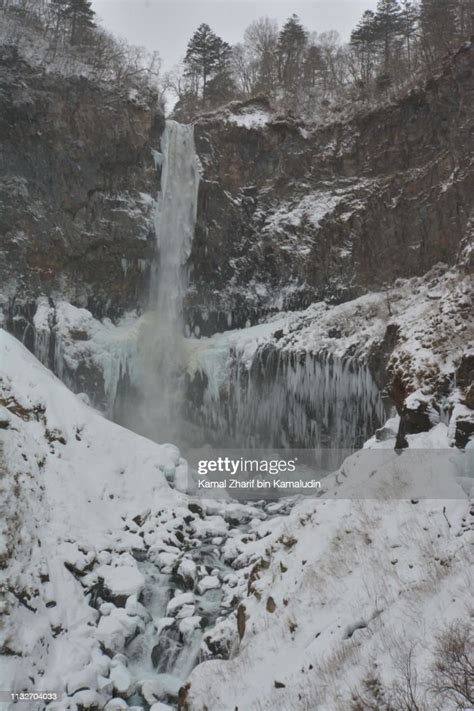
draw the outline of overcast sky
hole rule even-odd
[[[92,0],[93,7],[105,28],[114,34],[125,38],[132,44],[144,46],[153,51],[157,50],[161,56],[166,70],[182,59],[188,40],[199,24],[206,22],[226,41],[233,44],[241,40],[245,29],[251,21],[265,15],[276,19],[281,23],[295,11],[309,30],[319,32],[335,29],[346,39],[364,11],[376,7],[376,0],[98,0]]]

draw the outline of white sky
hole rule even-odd
[[[310,31],[321,32],[336,28],[345,40],[366,9],[375,9],[376,0],[92,0],[92,5],[104,27],[114,34],[125,38],[132,44],[142,46],[160,53],[166,70],[183,58],[188,40],[200,23],[205,22],[227,42],[234,44],[241,40],[245,29],[251,21],[265,15],[278,20],[280,24],[294,11]]]

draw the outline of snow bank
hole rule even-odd
[[[243,109],[236,113],[230,111],[226,117],[227,122],[248,129],[252,129],[261,128],[267,125],[272,120],[273,116],[270,112],[251,106]]]
[[[449,448],[449,429],[441,422],[429,432],[408,437],[409,448],[400,457],[393,451],[398,422],[392,421],[325,481],[322,498],[248,506],[201,500],[197,505],[169,488],[164,477],[185,464],[174,446],[160,446],[116,426],[85,405],[11,336],[0,330],[0,434],[2,446],[2,559],[5,563],[5,621],[0,643],[9,653],[3,657],[0,674],[14,688],[58,689],[69,695],[49,708],[55,711],[91,706],[114,709],[124,708],[120,696],[140,695],[148,704],[175,707],[179,687],[189,675],[189,711],[234,711],[236,702],[248,711],[263,711],[276,705],[293,710],[295,698],[306,708],[332,711],[349,709],[353,690],[371,673],[388,686],[399,676],[399,660],[414,648],[420,684],[429,673],[436,634],[448,623],[465,617],[471,603],[474,523],[468,497],[474,494],[468,468],[461,472],[453,456],[467,456]],[[405,457],[420,453],[419,481],[426,491],[432,491],[431,451],[439,453],[435,462],[442,475],[438,499],[413,498],[404,469]],[[241,349],[252,359],[257,341],[276,325],[256,327]],[[376,497],[364,501],[364,493],[375,488]]]
[[[391,476],[390,467],[373,472],[359,453],[345,461],[339,472],[325,482],[326,494],[318,501],[311,500],[296,506],[288,518],[283,517],[267,523],[268,534],[241,553],[236,574],[239,582],[243,571],[248,584],[240,599],[239,613],[222,624],[220,633],[233,651],[229,660],[211,660],[196,667],[190,676],[188,698],[190,711],[234,711],[236,702],[248,711],[301,708],[340,711],[352,708],[353,693],[364,688],[363,679],[376,678],[389,695],[395,683],[407,684],[403,672],[412,652],[417,684],[415,693],[419,699],[429,681],[437,635],[455,620],[464,621],[472,596],[474,552],[474,522],[469,520],[470,502],[460,488],[457,499],[403,500],[404,491]],[[411,437],[410,446],[430,448],[448,447],[447,428],[440,423],[433,432]],[[386,502],[379,500],[361,501],[360,496],[373,477],[399,498]],[[369,442],[367,448],[394,448],[394,438],[388,443]],[[448,481],[456,479],[457,469],[446,466],[444,473]],[[444,711],[455,711],[457,705],[446,700]],[[421,469],[420,477],[429,475]]]
[[[98,570],[113,593],[127,596],[140,590],[143,580],[131,555],[120,552],[135,547],[124,527],[124,518],[141,515],[152,507],[158,510],[179,506],[183,499],[168,487],[162,470],[172,470],[176,463],[176,452],[171,448],[157,445],[110,422],[85,405],[15,339],[0,329],[0,402],[2,422],[0,433],[3,496],[2,501],[3,525],[1,550],[7,562],[4,611],[8,613],[1,635],[1,645],[11,653],[2,658],[1,678],[8,679],[8,688],[30,688],[34,678],[35,689],[58,690],[82,668],[89,669],[94,679],[107,673],[110,661],[101,651],[101,644],[107,641],[115,648],[138,627],[140,619],[122,610],[101,619],[101,629],[96,629],[98,613],[89,603],[84,585],[93,596],[94,583],[86,578],[95,564],[109,560],[117,567],[103,565]]]
[[[51,504],[56,506],[56,515],[61,514],[69,529],[88,531],[89,540],[131,510],[138,511],[156,501],[176,501],[176,496],[169,488],[162,472],[164,468],[175,468],[175,457],[168,447],[157,445],[110,422],[80,401],[51,372],[47,370],[12,336],[0,330],[0,360],[2,367],[2,401],[11,413],[18,412],[23,423],[20,431],[23,436],[25,457],[29,460],[29,448],[44,447],[49,466],[43,465],[46,491]],[[4,444],[6,456],[13,455],[15,436],[7,436]]]

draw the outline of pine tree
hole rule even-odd
[[[68,8],[69,0],[50,0],[49,10],[52,20],[52,27],[54,42],[57,46],[60,37],[63,33],[68,14]]]
[[[52,14],[54,39],[56,44],[61,37],[65,39],[67,33],[69,36],[69,43],[73,45],[78,43],[87,31],[95,27],[94,19],[95,13],[92,9],[90,0],[50,0],[50,13]]]
[[[373,11],[367,10],[356,27],[351,34],[350,43],[358,58],[360,66],[361,82],[367,86],[372,79],[378,51],[378,44],[379,38],[376,17]]]
[[[325,68],[321,50],[319,46],[315,44],[311,44],[308,48],[305,55],[303,66],[303,74],[304,84],[309,87],[314,88],[316,85],[319,77]]]
[[[401,34],[402,28],[402,23],[400,6],[397,0],[379,0],[377,6],[375,17],[375,24],[374,28],[377,40],[380,44],[382,55],[382,59],[384,72],[388,75],[392,71],[393,57],[397,42]]]
[[[297,15],[293,14],[286,22],[280,32],[278,42],[278,53],[280,72],[280,79],[285,89],[291,89],[299,79],[304,58],[305,51],[308,39],[307,32],[301,24]]]
[[[186,70],[186,76],[196,80],[197,85],[201,85],[203,102],[205,103],[207,99],[207,92],[209,79],[218,71],[221,60],[222,48],[223,41],[212,31],[209,25],[203,23],[198,28],[189,42],[184,62]]]
[[[413,47],[416,41],[417,25],[419,18],[419,12],[417,7],[409,0],[402,0],[400,17],[401,29],[401,35],[405,44],[407,64],[410,72],[412,68],[414,59],[413,56]]]
[[[95,27],[94,19],[95,13],[92,9],[91,4],[92,6],[91,0],[68,0],[68,14],[70,21],[70,44],[76,44],[83,35],[89,30]]]
[[[217,37],[218,41],[216,45],[218,57],[213,75],[209,80],[207,86],[207,97],[208,103],[212,106],[216,106],[235,97],[237,90],[232,74],[232,68],[231,64],[232,54],[232,49],[228,43]]]
[[[375,13],[370,10],[366,10],[358,24],[351,34],[351,44],[357,47],[367,47],[375,44],[377,40],[377,31]]]
[[[400,57],[404,39],[404,32],[409,29],[404,23],[402,9],[398,0],[378,0],[376,12],[366,11],[358,25],[351,35],[351,45],[358,59],[359,70],[363,84],[368,86],[376,73],[377,75],[377,85],[381,88],[385,88],[391,84],[395,72],[399,67],[395,60]]]

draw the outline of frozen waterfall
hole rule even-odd
[[[161,324],[179,326],[168,330],[182,332],[182,305],[188,282],[186,264],[191,249],[196,219],[199,182],[199,164],[194,145],[194,130],[192,125],[183,125],[168,119],[163,135],[161,145],[161,154],[156,154],[157,166],[161,165],[161,192],[156,205],[154,221],[159,260],[152,276],[151,299],[151,306],[158,311]]]
[[[217,357],[210,348],[199,353],[197,366],[188,381],[188,416],[208,429],[209,438],[217,444],[248,448],[287,448],[320,450],[320,463],[324,468],[335,469],[350,452],[360,447],[386,419],[381,395],[367,365],[355,358],[348,357],[342,358],[326,352],[313,352],[281,347],[271,342],[258,347],[250,360],[245,345],[235,344],[227,350],[223,346]]]
[[[157,166],[161,166],[161,191],[156,204],[154,220],[158,257],[156,265],[152,272],[150,294],[150,313],[144,324],[140,346],[141,357],[140,388],[143,394],[146,413],[144,420],[149,421],[150,427],[149,435],[162,440],[178,433],[183,394],[182,379],[184,354],[183,349],[184,330],[182,313],[183,301],[188,285],[187,261],[190,254],[196,219],[199,182],[199,162],[195,151],[193,126],[180,124],[168,119],[161,141],[161,153],[154,154]]]

